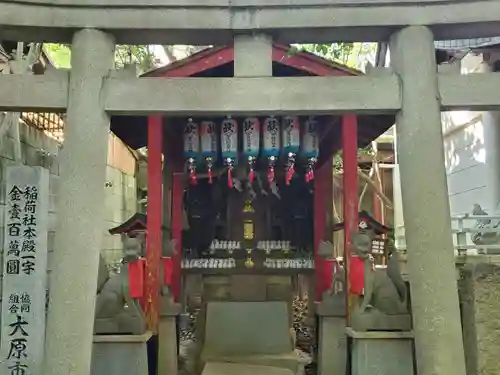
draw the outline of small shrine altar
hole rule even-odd
[[[112,131],[133,149],[148,147],[147,213],[136,215],[113,231],[146,231],[146,256],[129,266],[130,289],[140,301],[154,336],[165,331],[165,324],[173,324],[180,340],[184,340],[188,330],[199,345],[193,371],[198,374],[206,363],[221,360],[223,355],[235,355],[234,336],[243,337],[248,345],[239,355],[249,361],[252,353],[273,354],[284,358],[294,372],[298,362],[294,345],[314,355],[316,307],[330,287],[332,272],[327,254],[320,254],[318,250],[324,241],[330,241],[336,228],[332,220],[333,196],[333,155],[342,151],[344,174],[344,207],[358,207],[357,149],[367,145],[394,124],[393,116],[320,113],[304,116],[299,113],[284,113],[278,110],[273,113],[253,113],[181,114],[166,118],[159,115],[130,117],[114,116],[111,122]],[[186,59],[148,73],[143,77],[231,77],[235,74],[233,45],[208,49]],[[273,76],[354,76],[362,73],[305,53],[290,53],[288,47],[272,43]],[[345,209],[344,248],[339,251],[350,261],[353,234],[358,231],[358,213]],[[168,304],[178,305],[181,319],[176,323],[165,309]],[[228,320],[235,321],[234,328],[241,333],[219,334]],[[159,364],[173,363],[177,355],[171,354],[169,358],[159,359]],[[349,279],[364,276],[351,272],[347,261],[345,267]],[[258,348],[256,343],[276,343],[276,347]],[[173,338],[159,337],[159,347]],[[213,347],[221,348],[219,353],[210,352]],[[289,323],[280,325],[270,324],[277,321]],[[263,318],[267,329],[262,331]],[[158,356],[166,355],[160,348]]]
[[[221,121],[220,126],[214,121],[196,121],[188,118],[184,134],[184,154],[189,178],[186,185],[184,203],[187,225],[183,234],[184,254],[183,269],[237,269],[245,273],[284,269],[310,270],[314,268],[312,247],[313,239],[313,188],[314,170],[319,151],[319,140],[317,130],[318,120],[312,118],[302,119],[298,116],[280,117],[271,116],[263,119],[252,117],[240,119],[226,118]],[[207,132],[206,125],[213,130]]]
[[[358,230],[361,232],[370,232],[373,236],[371,253],[374,259],[374,265],[386,265],[389,256],[388,251],[389,250],[387,246],[389,233],[392,233],[393,229],[379,222],[366,211],[365,210],[358,212]],[[344,222],[334,224],[334,231],[339,231],[343,230],[345,226]]]

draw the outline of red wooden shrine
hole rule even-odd
[[[155,330],[159,304],[161,264],[165,266],[165,281],[170,285],[175,299],[179,301],[180,293],[182,234],[183,222],[182,203],[185,177],[183,152],[177,128],[167,118],[159,116],[137,117],[113,116],[111,123],[111,130],[133,149],[148,146],[148,194],[147,217],[147,246],[144,276],[145,311],[150,319],[150,328]],[[316,166],[314,182],[314,251],[316,290],[316,299],[320,301],[322,293],[328,288],[330,270],[324,259],[317,254],[318,243],[323,240],[331,240],[333,227],[330,221],[333,202],[333,154],[342,151],[344,169],[343,188],[345,252],[346,265],[349,270],[351,235],[358,227],[358,200],[357,147],[364,147],[387,130],[394,122],[394,116],[357,116],[353,114],[346,114],[340,117],[332,117],[328,124],[320,130],[319,160]],[[233,77],[234,50],[232,46],[210,48],[169,65],[144,74],[144,77],[172,78],[177,77]],[[273,76],[355,76],[363,73],[304,52],[290,52],[288,47],[275,44],[273,48]],[[177,248],[172,257],[162,262],[162,168],[166,165],[171,174],[171,238],[175,240]]]

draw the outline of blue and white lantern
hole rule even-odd
[[[196,163],[200,155],[200,143],[199,128],[197,123],[196,123],[190,118],[185,125],[184,130],[184,155],[186,159],[187,163],[187,167],[189,172],[191,184],[195,185],[197,181],[196,174]]]
[[[214,162],[217,160],[218,146],[218,139],[215,122],[207,120],[208,121],[202,121],[200,125],[201,127],[201,154],[204,161],[207,167],[207,171],[209,179],[209,183],[212,184],[213,180],[212,170]]]
[[[260,146],[260,123],[258,118],[254,117],[247,117],[243,122],[243,153],[248,163],[249,171],[248,179],[251,184],[255,177],[255,162],[259,154]]]
[[[228,168],[228,187],[231,188],[233,187],[232,176],[232,169],[237,162],[238,152],[238,126],[237,121],[228,116],[226,119],[224,119],[221,125],[221,153],[225,164]]]
[[[279,156],[280,150],[280,124],[278,120],[273,116],[272,116],[264,120],[263,129],[263,156],[267,158],[268,162],[268,179],[269,183],[274,182],[274,171],[275,165]]]
[[[314,167],[317,161],[319,153],[319,148],[318,125],[317,120],[313,117],[309,117],[305,122],[302,128],[302,143],[301,158],[306,161],[306,173],[305,178],[307,182],[311,181],[314,177]]]
[[[300,122],[298,116],[285,116],[282,121],[282,130],[283,152],[286,157],[286,184],[289,185],[292,178],[295,172],[295,160],[299,152],[300,146]]]

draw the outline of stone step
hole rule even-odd
[[[259,355],[237,356],[211,356],[205,352],[202,353],[202,362],[207,364],[210,363],[230,363],[244,365],[251,365],[269,367],[274,367],[287,369],[296,374],[298,373],[301,365],[300,360],[295,350],[288,353],[271,355]]]
[[[207,303],[206,323],[204,341],[204,350],[211,356],[230,356],[269,355],[286,353],[294,351],[292,338],[290,332],[288,306],[286,302],[274,301],[276,302],[211,302]]]
[[[295,375],[291,370],[287,369],[269,366],[265,366],[242,364],[231,363],[215,362],[208,362],[205,366],[202,372],[202,375],[272,375]]]

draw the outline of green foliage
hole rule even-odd
[[[291,53],[303,51],[309,52],[319,56],[327,60],[345,65],[348,67],[356,69],[363,70],[367,61],[374,60],[377,44],[375,43],[351,43],[339,42],[341,43],[315,44],[299,44],[294,46]]]
[[[68,45],[47,43],[43,45],[44,50],[56,68],[70,68],[71,50]]]
[[[145,72],[154,68],[155,68],[155,56],[151,47],[147,45],[117,45],[115,53],[115,63],[117,68],[121,68],[126,64],[137,64],[141,73]]]
[[[344,64],[347,64],[350,55],[351,55],[354,48],[354,43],[332,43],[330,44],[305,44],[301,46],[303,50],[308,52],[313,53],[324,58],[328,60],[340,62]]]
[[[342,153],[340,150],[334,157],[333,163],[335,172],[339,172],[343,170],[343,164]],[[358,157],[362,155],[369,155],[373,156],[374,152],[371,146],[368,146],[364,148],[359,148],[357,153]]]
[[[340,43],[318,44],[299,44],[292,46],[289,53],[292,54],[302,51],[306,51],[312,53],[328,60],[342,64],[355,69],[363,69],[367,60],[373,60],[376,50],[376,43],[352,43],[338,42]],[[138,64],[141,73],[155,68],[155,55],[151,46],[147,45],[116,45],[115,61],[118,69],[126,64]],[[44,44],[44,48],[56,67],[61,68],[70,68],[71,49],[70,45],[60,44]],[[171,52],[169,46],[164,46],[165,53],[172,59]]]
[[[126,64],[138,64],[141,73],[149,70],[155,67],[155,56],[149,45],[136,45],[132,46],[126,45],[117,45],[115,53],[115,64],[117,68],[123,67]],[[44,49],[56,68],[71,68],[71,50],[70,45],[60,44],[44,44]]]

